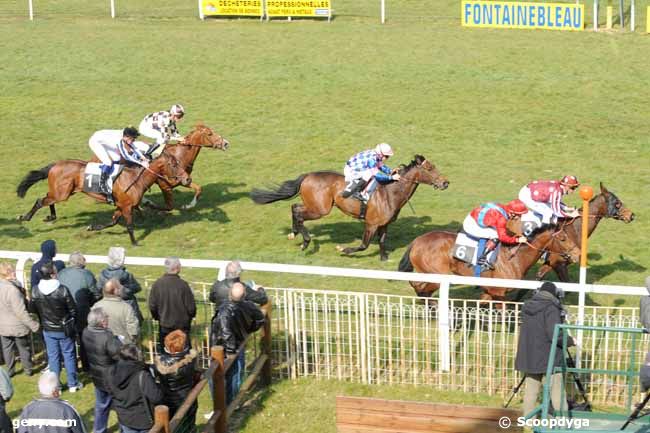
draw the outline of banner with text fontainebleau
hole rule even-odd
[[[463,0],[461,7],[461,16],[462,26],[469,27],[496,28],[525,29],[566,30],[578,31],[584,29],[584,4],[539,3],[468,0]]]

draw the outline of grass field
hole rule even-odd
[[[641,34],[461,29],[458,23],[458,2],[441,1],[431,12],[417,2],[402,0],[389,4],[389,24],[378,25],[378,4],[366,1],[337,5],[333,23],[306,21],[260,23],[255,20],[198,21],[193,3],[159,2],[155,8],[141,0],[118,6],[118,20],[109,20],[106,2],[56,1],[36,3],[36,21],[27,21],[25,4],[2,0],[0,18],[4,35],[0,44],[0,103],[3,108],[0,208],[0,238],[3,249],[36,250],[45,238],[57,239],[60,250],[104,254],[110,245],[129,245],[124,227],[115,227],[99,234],[84,231],[88,223],[110,219],[111,209],[80,196],[58,206],[59,220],[53,224],[42,223],[45,211],[23,225],[14,220],[45,192],[45,183],[37,184],[22,201],[15,196],[15,187],[26,172],[62,158],[90,158],[87,139],[95,130],[137,124],[144,114],[180,101],[188,111],[181,133],[200,120],[230,139],[232,147],[227,153],[203,151],[195,165],[194,178],[204,186],[204,196],[195,210],[164,215],[149,213],[135,221],[141,246],[127,249],[130,255],[212,258],[385,269],[394,271],[407,244],[418,235],[433,229],[456,229],[471,208],[487,200],[511,200],[523,184],[535,178],[554,178],[574,172],[582,182],[596,186],[602,181],[636,212],[637,220],[630,225],[604,220],[592,239],[589,281],[613,284],[641,285],[647,270],[649,233],[647,191],[649,179],[647,98],[649,38]],[[383,141],[391,143],[397,152],[391,164],[408,163],[416,152],[432,160],[451,181],[450,189],[442,192],[421,186],[412,199],[414,212],[407,207],[389,230],[390,261],[380,264],[376,243],[356,257],[343,257],[334,250],[337,244],[358,244],[363,226],[335,211],[328,218],[307,224],[315,238],[309,251],[300,252],[297,241],[286,241],[290,225],[289,201],[258,207],[247,198],[251,188],[279,182],[312,170],[341,169],[349,155]],[[301,285],[314,288],[353,289],[412,294],[410,287],[398,283],[264,276],[266,285]],[[176,191],[177,202],[190,201],[190,192]],[[196,272],[195,279],[213,279],[213,273]],[[160,193],[155,189],[149,195],[160,201]]]

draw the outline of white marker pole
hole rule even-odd
[[[381,6],[381,23],[384,24],[385,22],[385,0],[381,0],[380,4]]]
[[[33,20],[33,5],[32,0],[28,0],[29,12],[29,17],[32,22]]]
[[[111,18],[115,18],[115,4],[114,0],[110,0],[111,14]]]

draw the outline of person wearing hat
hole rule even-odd
[[[565,205],[562,201],[563,197],[576,190],[580,184],[576,177],[572,175],[566,175],[559,181],[534,181],[521,188],[518,198],[525,203],[530,210],[542,216],[542,224],[551,224],[558,218],[575,218],[579,216],[579,212],[575,209]]]
[[[650,276],[645,278],[645,286],[649,293],[649,296],[644,296],[640,298],[640,321],[642,326],[646,329],[650,330]]]
[[[154,158],[160,155],[168,143],[173,140],[181,142],[185,139],[178,132],[176,123],[184,117],[185,113],[184,107],[180,104],[173,104],[169,111],[159,111],[146,115],[140,123],[139,128],[141,135],[156,141],[147,152]]]
[[[356,154],[347,161],[344,170],[346,186],[341,195],[346,198],[351,196],[365,203],[368,201],[370,196],[378,184],[372,181],[386,182],[400,179],[400,175],[389,168],[384,163],[393,153],[391,146],[387,143],[380,143],[373,149],[363,151]]]
[[[107,197],[109,201],[112,201],[110,192],[108,188],[108,180],[113,171],[115,163],[122,160],[140,165],[146,168],[149,166],[149,161],[139,149],[141,147],[135,140],[140,134],[136,128],[129,126],[121,130],[103,130],[97,131],[89,138],[89,146],[101,163],[100,167],[101,171],[100,184],[100,188]]]
[[[524,303],[521,312],[521,325],[515,364],[515,368],[526,376],[523,406],[523,417],[529,414],[536,408],[536,402],[542,386],[544,376],[547,370],[555,326],[563,322],[565,313],[561,301],[563,294],[562,290],[553,283],[548,281],[543,283],[533,297]],[[567,410],[566,398],[562,398],[562,373],[554,373],[552,377],[551,401],[555,409]],[[561,338],[555,352],[554,366],[560,366],[562,362],[563,351]],[[568,345],[573,346],[573,339],[569,336]]]

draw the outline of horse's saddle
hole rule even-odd
[[[99,163],[89,162],[86,166],[84,173],[84,178],[83,191],[86,192],[103,194],[100,187],[101,169]],[[110,192],[112,192],[113,183],[121,173],[124,167],[123,165],[115,164],[107,182],[107,186]]]
[[[466,263],[471,266],[475,266],[478,258],[482,253],[485,247],[486,239],[481,239],[468,234],[465,231],[461,230],[458,234],[451,253],[454,258]],[[493,265],[496,261],[500,244],[497,248],[490,252],[487,258],[488,262]]]
[[[527,213],[521,216],[521,234],[524,236],[529,237],[540,228],[542,227],[542,215],[533,211],[529,210]]]

